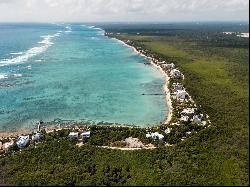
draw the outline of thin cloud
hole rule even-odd
[[[187,21],[226,20],[248,20],[249,10],[249,0],[172,0],[0,0],[0,21],[78,21],[82,22],[87,21]]]

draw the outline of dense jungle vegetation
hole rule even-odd
[[[202,110],[209,115],[212,123],[211,127],[203,130],[173,147],[167,147],[159,145],[157,149],[151,150],[124,151],[99,148],[97,145],[108,145],[110,141],[115,141],[133,135],[142,138],[145,130],[133,129],[119,129],[109,130],[93,127],[94,136],[82,147],[78,147],[70,140],[60,138],[60,135],[47,135],[45,143],[30,147],[19,152],[11,153],[0,159],[0,183],[11,185],[242,185],[249,185],[249,146],[248,142],[249,138],[249,116],[249,91],[249,39],[237,37],[236,35],[226,35],[221,33],[226,31],[241,32],[248,32],[248,24],[232,23],[211,23],[202,25],[192,24],[158,24],[153,25],[141,24],[136,25],[126,24],[119,25],[113,24],[99,25],[109,32],[113,32],[111,36],[125,41],[130,40],[150,51],[168,62],[173,62],[185,75],[185,87],[197,104],[201,106]]]

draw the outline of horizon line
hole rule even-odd
[[[128,23],[126,24],[141,23],[159,24],[166,23],[248,23],[249,25],[249,20],[206,20],[202,21],[0,21],[0,23],[83,23],[81,24],[88,23]]]

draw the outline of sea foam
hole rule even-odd
[[[67,26],[64,28],[68,29],[64,32],[67,33],[72,32],[72,30],[70,26]]]
[[[20,52],[15,54],[19,54],[21,55],[14,58],[8,59],[4,59],[0,61],[0,66],[4,66],[8,65],[24,63],[25,62],[32,57],[46,51],[46,50],[55,43],[51,42],[52,38],[59,37],[60,35],[60,33],[58,32],[53,35],[39,36],[44,39],[43,40],[37,43],[44,45],[40,46],[34,47],[30,49],[25,52]]]
[[[13,77],[18,78],[18,77],[22,77],[22,74],[13,74]]]
[[[24,53],[22,52],[14,52],[9,54],[13,55],[20,55]]]
[[[8,77],[7,74],[0,74],[0,80],[5,79],[9,78]]]

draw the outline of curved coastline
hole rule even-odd
[[[170,78],[166,72],[158,65],[153,62],[153,59],[152,59],[138,51],[135,47],[129,45],[123,41],[116,38],[112,38],[115,39],[117,41],[130,48],[133,49],[134,52],[147,59],[150,63],[152,65],[162,73],[165,77],[165,84],[163,85],[163,89],[166,95],[166,104],[168,108],[168,111],[164,120],[161,120],[163,121],[159,123],[161,124],[166,124],[170,123],[170,122],[172,118],[172,102],[170,96],[170,90],[168,88]]]
[[[146,129],[152,127],[156,127],[161,125],[170,123],[170,122],[172,118],[172,104],[170,96],[170,92],[168,88],[170,78],[166,72],[158,65],[153,62],[153,59],[151,59],[147,56],[136,50],[136,48],[127,44],[123,41],[116,38],[111,38],[113,39],[129,48],[133,49],[134,52],[145,58],[149,61],[151,65],[161,72],[165,77],[165,83],[163,84],[163,88],[166,98],[166,104],[168,109],[164,119],[158,124],[145,127],[142,127],[134,125],[130,125],[113,123],[108,123],[108,125],[106,125],[104,121],[103,125],[99,125],[97,126],[108,127],[114,127],[133,128],[137,128]],[[35,124],[34,123],[34,128],[16,129],[14,130],[0,131],[0,139],[5,138],[11,138],[25,134],[31,134],[35,128]],[[54,130],[58,130],[71,127],[74,128],[80,126],[85,126],[86,124],[78,123],[74,123],[70,124],[65,127],[60,128],[56,127],[45,127],[47,128],[49,132]],[[91,124],[87,124],[88,127],[88,125],[92,125]],[[47,122],[45,123],[49,123],[51,122]],[[58,125],[57,122],[56,125]]]

